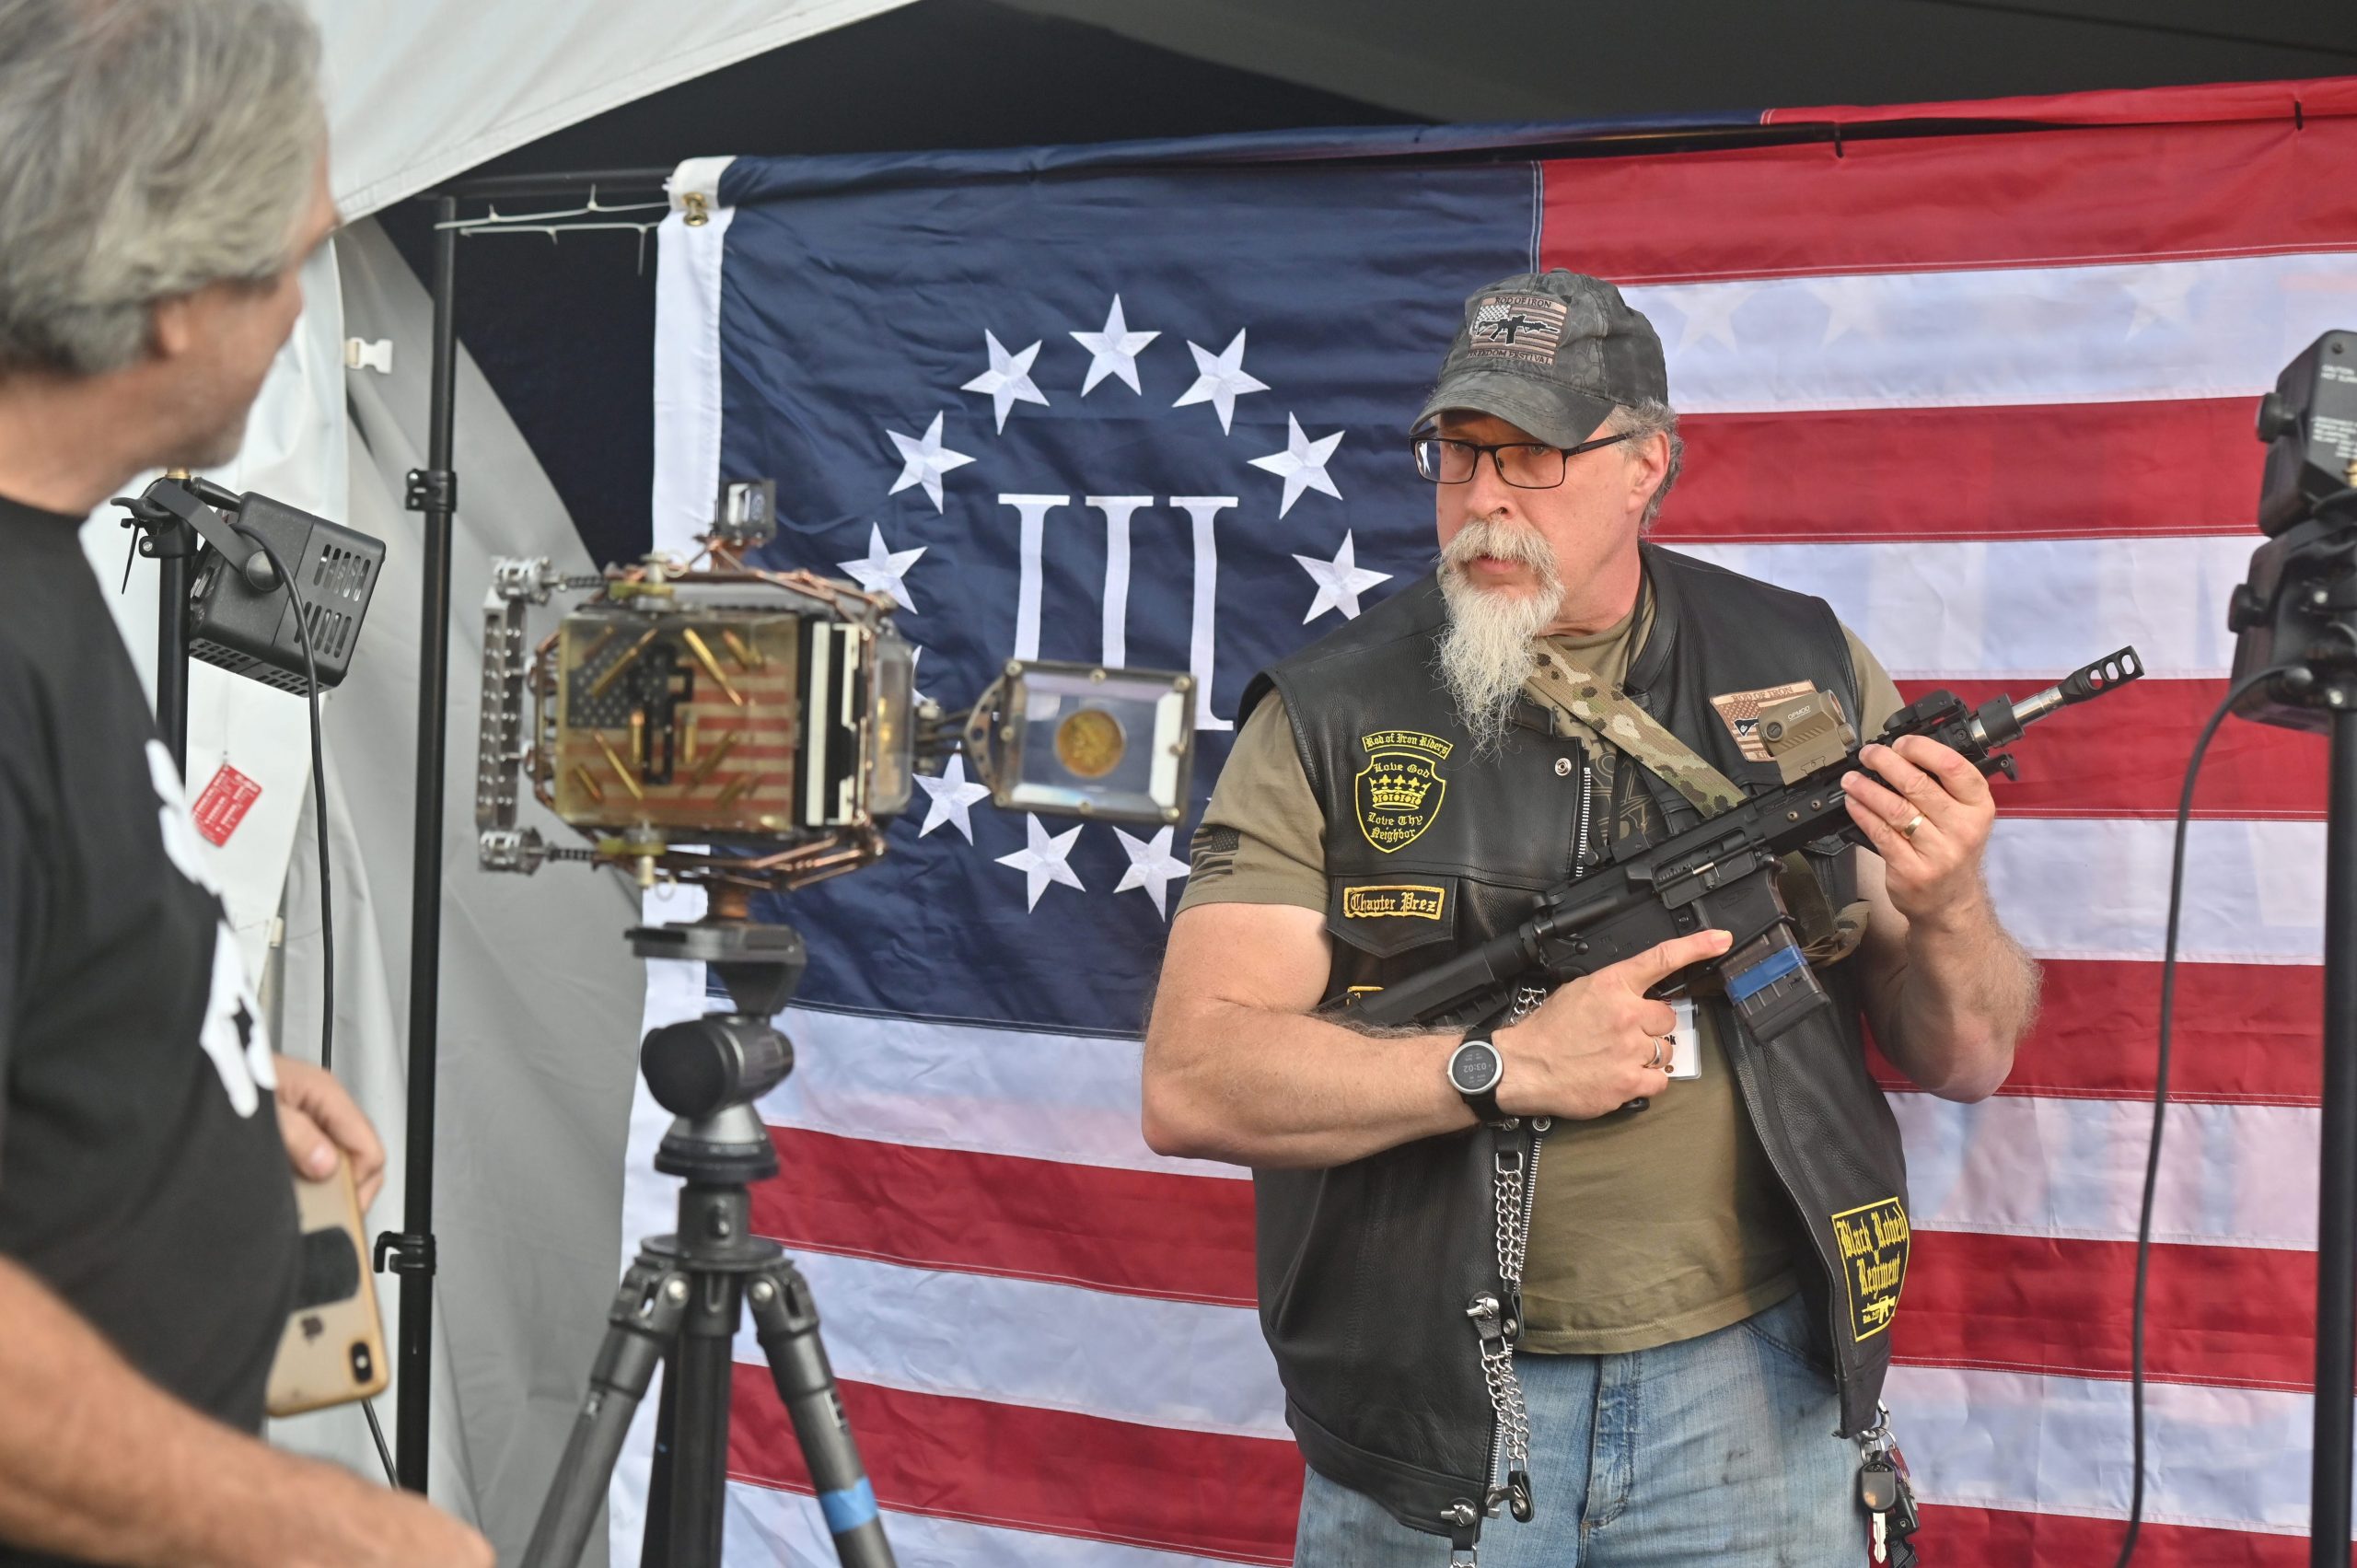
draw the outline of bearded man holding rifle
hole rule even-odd
[[[1434,489],[1439,570],[1257,679],[1200,833],[1145,1042],[1143,1123],[1155,1150],[1254,1168],[1261,1314],[1308,1469],[1296,1562],[1372,1568],[1469,1560],[1487,1517],[1515,1515],[1480,1542],[1491,1564],[1645,1568],[1857,1562],[1870,1527],[1860,1488],[1883,1427],[1879,1400],[1910,1238],[1899,1133],[1864,1061],[1864,1027],[1917,1086],[1957,1101],[1992,1094],[2037,1007],[2038,968],[1996,920],[1982,872],[1995,803],[1974,763],[1925,736],[1866,749],[1841,785],[1871,854],[1827,840],[1789,859],[1782,880],[1830,1005],[1763,1047],[1716,993],[1675,1005],[1647,993],[1727,950],[1727,933],[1702,929],[1546,993],[1527,990],[1511,1021],[1472,1029],[1353,1028],[1347,1005],[1515,927],[1538,892],[1703,819],[1778,774],[1754,726],[1763,705],[1821,690],[1868,736],[1903,705],[1887,674],[1824,603],[1664,550],[1647,539],[1682,457],[1658,336],[1609,283],[1558,270],[1477,290],[1411,436],[1411,459]]]

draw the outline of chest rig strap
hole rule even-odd
[[[1622,692],[1550,650],[1540,653],[1538,666],[1524,691],[1659,777],[1706,818],[1731,809],[1745,798],[1744,792],[1694,749]]]

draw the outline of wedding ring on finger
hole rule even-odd
[[[1651,1056],[1645,1064],[1647,1069],[1659,1069],[1665,1066],[1665,1040],[1660,1037],[1653,1037],[1654,1049]]]
[[[1899,825],[1898,830],[1902,836],[1911,843],[1914,840],[1919,830],[1925,825],[1927,819],[1923,813],[1917,811],[1904,823]]]

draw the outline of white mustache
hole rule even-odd
[[[1552,582],[1556,574],[1556,558],[1550,543],[1538,532],[1486,517],[1470,522],[1446,545],[1441,554],[1444,567],[1458,575],[1474,560],[1484,556],[1526,565],[1541,574],[1543,579]]]

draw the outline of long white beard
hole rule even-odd
[[[1496,750],[1503,742],[1517,695],[1534,669],[1538,650],[1534,640],[1557,616],[1565,592],[1550,549],[1542,535],[1483,519],[1468,525],[1443,551],[1438,577],[1451,618],[1438,650],[1438,672],[1480,753]],[[1539,575],[1537,591],[1525,595],[1480,588],[1465,575],[1468,562],[1483,555],[1526,563]]]

